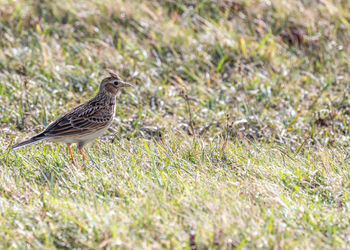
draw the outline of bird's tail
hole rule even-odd
[[[28,140],[18,143],[12,146],[11,149],[14,149],[29,145],[35,143],[39,142],[48,138],[43,134],[39,134],[33,137]]]

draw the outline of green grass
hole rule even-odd
[[[228,1],[153,1],[12,1],[0,0],[0,190],[0,246],[4,248],[119,248],[250,249],[254,248],[311,249],[349,248],[350,132],[350,49],[350,18],[348,1],[303,1],[285,0],[260,1],[256,0]],[[72,165],[65,145],[41,143],[13,151],[8,149],[10,145],[34,135],[61,114],[95,94],[101,79],[107,75],[107,67],[116,71],[136,87],[123,91],[117,100],[116,120],[103,138],[85,147],[89,162],[82,171]],[[194,135],[189,120],[189,106],[192,114]],[[84,164],[78,153],[74,151],[75,156]]]

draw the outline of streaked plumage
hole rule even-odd
[[[102,135],[104,132],[110,125],[114,117],[116,96],[120,88],[131,86],[130,84],[122,81],[119,76],[111,71],[108,71],[110,75],[102,80],[99,91],[94,97],[85,103],[76,107],[53,122],[42,132],[26,141],[13,145],[12,149],[18,148],[44,140],[48,140],[56,142],[62,142],[67,143],[69,151],[74,162],[70,147],[70,144],[77,143],[79,151],[81,152],[85,160],[88,161],[82,152],[83,146],[87,143]]]

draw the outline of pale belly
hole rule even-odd
[[[99,130],[94,133],[85,135],[75,135],[71,136],[59,137],[49,139],[49,141],[57,142],[70,143],[78,143],[85,144],[103,135],[106,130],[109,126],[108,126],[103,129]]]

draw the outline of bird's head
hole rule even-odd
[[[100,92],[102,91],[108,94],[115,95],[116,95],[121,88],[126,87],[131,87],[132,85],[128,83],[123,81],[119,76],[119,75],[110,70],[107,70],[110,75],[110,76],[103,79],[100,85]]]

